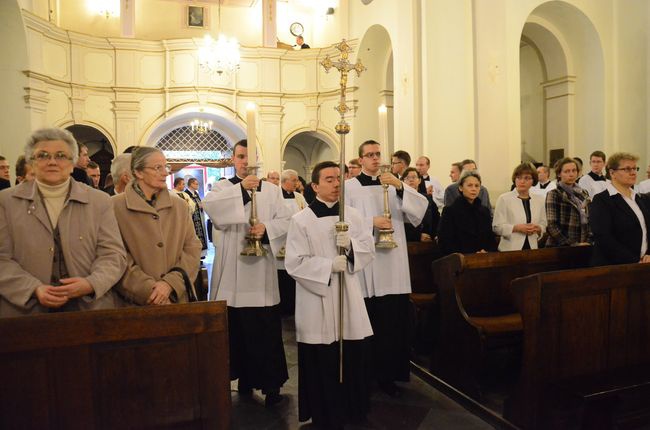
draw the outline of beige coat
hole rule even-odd
[[[177,272],[168,273],[171,268],[179,267],[185,270],[192,281],[197,277],[202,246],[196,235],[195,230],[185,202],[167,190],[161,191],[158,195],[155,209],[134,191],[132,184],[128,184],[124,193],[112,197],[116,216],[127,251],[127,269],[121,281],[115,288],[127,302],[144,305],[151,294],[153,284],[159,280],[163,280],[171,286],[176,294],[179,302],[188,302],[185,285],[181,275]]]
[[[52,228],[44,205],[34,181],[27,181],[15,187],[0,192],[0,317],[16,316],[42,312],[47,312],[47,308],[41,306],[33,294],[37,287],[51,282],[54,245]],[[58,220],[64,258],[70,277],[83,277],[87,279],[95,291],[94,296],[85,296],[76,300],[79,310],[115,308],[115,296],[110,288],[120,280],[126,266],[126,255],[112,207],[109,195],[72,180],[70,194]]]

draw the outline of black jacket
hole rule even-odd
[[[641,250],[642,234],[641,226],[636,215],[620,194],[611,195],[606,190],[595,195],[589,209],[589,221],[594,240],[594,245],[591,262],[593,266],[620,264],[639,263]],[[635,200],[644,215],[647,234],[650,237],[650,195],[637,194]]]
[[[478,197],[471,205],[461,194],[451,205],[444,208],[440,220],[438,232],[438,241],[440,249],[444,256],[455,252],[462,253],[474,253],[483,249],[487,251],[497,251],[495,236],[492,229],[492,217],[489,210],[481,202]]]
[[[408,222],[404,223],[407,242],[421,242],[421,233],[426,233],[433,239],[437,234],[438,226],[440,218],[437,207],[430,196],[425,195],[429,203],[421,224],[418,226],[414,226]]]

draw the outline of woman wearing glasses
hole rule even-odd
[[[493,231],[501,238],[498,247],[499,251],[508,251],[532,249],[538,249],[538,240],[546,230],[546,215],[544,197],[540,195],[530,193],[531,187],[537,184],[538,178],[537,170],[531,165],[527,163],[522,163],[515,168],[512,175],[512,182],[516,185],[514,190],[500,195],[496,203],[493,224]]]
[[[620,152],[613,155],[608,159],[606,169],[607,175],[611,182],[607,183],[605,191],[596,194],[590,207],[590,223],[594,239],[594,250],[592,256],[592,265],[626,264],[639,262],[644,263],[650,262],[648,235],[650,228],[650,196],[636,193],[633,188],[636,182],[638,169],[637,165],[638,157],[628,153]]]
[[[547,230],[548,236],[546,247],[589,245],[591,240],[588,217],[588,206],[590,202],[588,193],[576,184],[578,173],[578,165],[575,159],[566,157],[556,162],[555,169],[557,180],[557,188],[548,192],[546,199]]]
[[[111,288],[119,281],[126,267],[126,255],[109,195],[72,180],[70,176],[77,158],[78,146],[73,136],[66,129],[46,128],[35,131],[29,138],[25,147],[25,158],[31,163],[35,180],[24,182],[13,188],[0,192],[0,317],[7,317],[36,313],[115,308],[115,297]]]
[[[188,298],[182,271],[186,273],[192,282],[198,274],[201,249],[201,244],[196,236],[193,224],[184,201],[171,194],[167,188],[166,179],[170,171],[164,155],[160,150],[149,147],[139,147],[132,153],[131,168],[134,180],[126,186],[124,193],[113,196],[116,216],[127,251],[127,270],[116,289],[128,303],[138,305],[158,305],[187,302]]]

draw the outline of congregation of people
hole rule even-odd
[[[231,150],[235,176],[215,182],[201,200],[197,177],[176,177],[168,190],[168,176],[173,172],[162,150],[139,146],[115,157],[110,168],[110,183],[100,190],[101,168],[88,158],[88,149],[64,129],[48,128],[33,131],[16,166],[13,187],[8,161],[0,155],[0,160],[0,204],[0,317],[71,311],[186,303],[197,299],[193,284],[212,240],[215,248],[208,299],[227,301],[231,380],[237,380],[239,395],[247,398],[259,389],[265,396],[265,405],[270,408],[286,400],[280,391],[289,378],[282,336],[282,317],[291,315],[295,319],[298,360],[299,419],[323,428],[341,428],[347,423],[363,422],[370,408],[370,392],[374,385],[390,396],[401,396],[400,382],[410,381],[409,319],[395,316],[408,314],[411,285],[407,242],[432,242],[442,254],[503,252],[565,246],[593,246],[592,265],[649,263],[650,177],[638,183],[638,156],[622,151],[607,157],[601,150],[592,152],[586,174],[580,159],[563,157],[550,166],[523,162],[512,169],[512,190],[499,195],[493,207],[477,162],[467,159],[451,164],[447,188],[429,173],[431,160],[423,155],[414,160],[403,149],[391,153],[390,166],[383,165],[381,144],[370,139],[358,146],[358,155],[345,166],[345,184],[340,184],[340,165],[328,160],[313,167],[309,184],[294,170],[268,171],[263,179],[251,172],[247,140],[238,141]],[[396,248],[374,246],[381,232],[390,232]],[[242,255],[243,248],[252,241],[259,241],[261,256]],[[343,383],[339,383],[339,343],[344,346]],[[338,224],[342,189],[345,205],[343,226]],[[343,287],[344,308],[337,305]],[[340,338],[340,319],[346,321]],[[255,200],[256,217],[250,213]]]

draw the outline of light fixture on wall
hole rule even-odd
[[[90,11],[105,17],[107,19],[120,16],[120,0],[87,0],[87,5]]]
[[[240,45],[236,38],[232,37],[228,38],[223,34],[220,33],[216,41],[208,34],[204,35],[203,46],[198,49],[199,66],[212,75],[216,74],[220,76],[225,73],[227,75],[234,73],[239,69],[240,61]],[[218,14],[218,24],[219,32],[221,32],[221,1],[219,1]]]
[[[197,133],[200,134],[205,134],[212,130],[212,126],[213,122],[211,121],[206,121],[198,119],[194,119],[194,120],[190,122],[190,124],[192,131]]]

